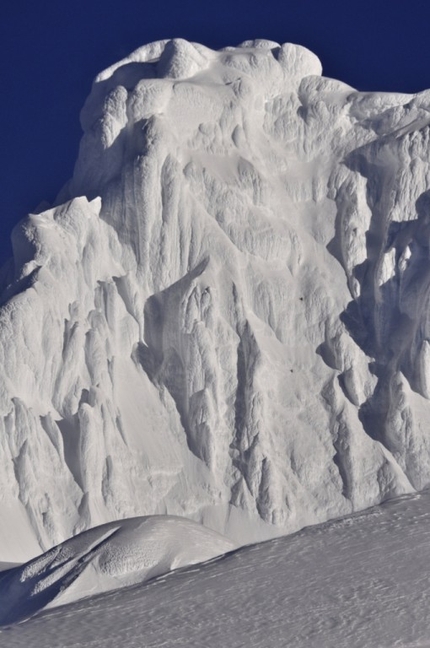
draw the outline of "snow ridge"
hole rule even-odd
[[[4,561],[25,559],[91,526],[124,517],[162,513],[190,517],[242,543],[274,536],[428,486],[430,475],[430,440],[426,433],[430,392],[429,246],[430,172],[428,161],[430,92],[414,95],[358,92],[338,81],[322,77],[319,59],[303,47],[257,40],[216,52],[178,38],[144,46],[97,77],[81,115],[84,134],[73,178],[61,192],[56,207],[23,220],[13,233],[14,259],[4,273],[0,339],[0,430],[1,556]]]

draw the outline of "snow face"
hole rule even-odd
[[[0,337],[0,426],[1,560],[19,561],[93,525],[125,517],[162,513],[190,517],[242,543],[278,535],[424,487],[430,482],[429,398],[430,394],[429,246],[430,178],[428,155],[430,92],[408,95],[357,92],[343,83],[322,77],[320,61],[305,48],[259,40],[218,51],[178,39],[144,46],[97,77],[81,115],[84,133],[74,176],[60,194],[57,207],[24,220],[13,232],[14,260],[4,274]],[[14,546],[16,535],[27,539]]]
[[[15,568],[0,576],[0,626],[9,625],[28,618],[42,609],[76,601],[84,597],[140,583],[175,569],[208,560],[234,549],[234,544],[217,533],[189,520],[164,515],[128,519],[103,525],[80,534],[25,564]]]

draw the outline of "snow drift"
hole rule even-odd
[[[303,47],[260,40],[216,51],[178,39],[144,46],[97,77],[81,115],[84,134],[74,175],[51,210],[26,218],[13,232],[14,259],[3,271],[3,305],[0,312],[0,462],[0,558],[19,561],[93,525],[125,517],[158,513],[187,516],[242,542],[271,537],[425,487],[430,482],[430,347],[429,290],[430,180],[429,155],[430,92],[410,95],[358,92],[340,82],[322,77],[319,59]]]
[[[208,560],[234,549],[234,544],[217,533],[189,520],[170,516],[149,516],[109,523],[84,532],[23,565],[0,575],[0,625],[8,625],[27,618],[47,606],[61,605],[92,595],[140,583],[178,568]]]
[[[394,648],[427,648],[430,644],[430,581],[428,576],[430,557],[430,496],[428,492],[403,496],[364,511],[302,530],[295,534],[248,546],[200,565],[182,569],[147,583],[49,610],[26,622],[0,631],[1,645],[10,648],[129,648],[142,645],[169,648],[243,648],[248,645],[254,648]]]

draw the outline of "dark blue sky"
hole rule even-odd
[[[72,173],[80,137],[79,112],[96,74],[140,45],[158,39],[178,36],[203,43],[215,49],[253,38],[266,38],[281,42],[295,42],[311,48],[322,60],[325,75],[338,78],[362,90],[373,90],[415,92],[430,87],[430,4],[422,0],[363,0],[359,3],[348,0],[205,0],[73,0],[5,0],[0,15],[0,78],[1,82],[0,117],[0,184],[0,262],[9,254],[8,241],[12,225],[44,199],[51,201]]]

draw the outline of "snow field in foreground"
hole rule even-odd
[[[97,527],[70,539],[23,565],[12,569],[0,576],[0,627],[24,620],[47,606],[63,605],[82,598],[142,582],[175,569],[207,560],[231,550],[235,547],[232,542],[215,532],[187,519],[171,516],[149,516],[117,521]]]
[[[430,494],[426,492],[419,495],[407,496],[356,515],[306,529],[294,535],[247,547],[205,564],[183,569],[145,584],[106,594],[43,613],[25,623],[3,631],[0,637],[1,648],[118,648],[221,648],[392,648],[396,646],[411,648],[430,646]]]

